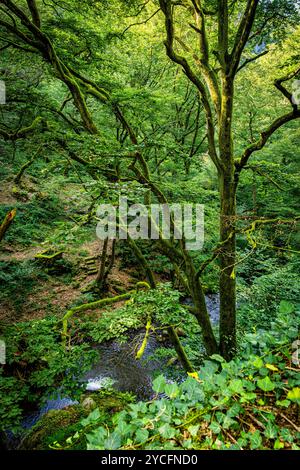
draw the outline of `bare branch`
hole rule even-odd
[[[237,70],[237,74],[239,72],[250,63],[251,63],[257,60],[265,55],[269,53],[269,50],[266,50],[259,54],[250,58],[245,59],[245,61],[241,64]]]
[[[277,119],[270,125],[268,129],[261,133],[260,139],[245,150],[240,160],[236,164],[236,169],[238,173],[244,168],[252,154],[257,151],[261,150],[267,143],[271,136],[281,127],[285,124],[294,120],[300,117],[300,110],[294,109],[293,111],[282,116]]]
[[[145,24],[153,18],[160,10],[160,8],[158,9],[149,17],[145,20],[140,22],[138,22],[131,24],[127,27],[125,29],[122,33],[123,36],[131,27],[139,25]]]
[[[160,5],[165,17],[165,25],[167,34],[167,38],[164,43],[165,45],[167,54],[172,61],[178,64],[183,68],[184,72],[190,80],[198,89],[205,112],[206,116],[208,141],[209,145],[209,154],[212,160],[219,170],[222,164],[217,154],[215,140],[215,129],[212,111],[205,86],[192,69],[186,58],[177,54],[174,49],[174,41],[175,37],[174,30],[172,8],[170,2],[167,0],[160,0]]]

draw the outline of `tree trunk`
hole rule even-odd
[[[128,235],[128,242],[132,249],[136,257],[146,276],[150,286],[152,289],[156,288],[156,283],[154,275],[142,252],[134,240]]]
[[[178,357],[186,372],[193,372],[194,370],[193,366],[189,360],[183,347],[175,330],[172,326],[171,326],[167,328],[167,329],[170,339],[176,351]]]
[[[103,288],[105,279],[104,274],[105,276],[105,266],[107,255],[108,242],[108,238],[105,238],[104,243],[103,241],[103,246],[100,263],[97,275],[95,280],[101,290]]]
[[[218,344],[214,335],[210,319],[205,300],[205,297],[201,283],[197,276],[197,274],[193,262],[190,258],[188,254],[185,252],[186,275],[189,289],[193,302],[195,308],[194,310],[194,314],[201,328],[204,346],[205,346],[207,354],[210,355],[215,354],[219,352]]]
[[[0,241],[2,240],[6,232],[13,221],[16,215],[17,210],[15,209],[14,209],[9,212],[8,212],[0,226]]]
[[[236,212],[235,192],[234,183],[230,182],[226,177],[222,177],[221,188],[221,204],[220,227],[220,240],[223,244],[222,251],[220,258],[220,347],[220,352],[226,360],[230,360],[234,355],[236,347],[236,280],[235,276],[236,248],[236,239],[234,231],[234,227]]]
[[[235,273],[236,251],[235,223],[236,213],[236,192],[235,169],[232,140],[232,110],[234,90],[232,78],[225,75],[223,79],[222,110],[220,124],[219,140],[220,156],[223,165],[219,175],[220,185],[220,242],[223,244],[220,259],[220,277],[219,281],[220,291],[220,352],[226,360],[230,360],[234,355],[236,348],[236,282]]]

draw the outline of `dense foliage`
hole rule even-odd
[[[4,445],[9,447],[11,432],[30,449],[299,449],[299,312],[299,150],[300,134],[299,1],[283,0],[216,1],[212,0],[118,0],[97,2],[68,0],[0,0],[0,349],[0,430]],[[117,205],[124,195],[130,204],[144,204],[150,221],[150,204],[203,204],[204,216],[204,243],[202,249],[187,250],[186,240],[166,239],[160,229],[157,239],[97,240],[98,205]],[[138,400],[133,384],[122,387],[108,378],[105,386],[89,395],[85,374],[95,372],[107,359],[107,350],[125,365],[127,355],[133,378],[136,372],[145,378],[145,401]],[[24,437],[24,421],[55,397],[77,400],[71,407],[45,415]],[[42,426],[46,434],[37,444]],[[176,233],[176,222],[172,221],[172,234]]]

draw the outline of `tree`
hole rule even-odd
[[[177,115],[180,132],[173,135],[180,146],[183,137],[191,128],[195,136],[183,144],[190,147],[191,157],[202,142],[203,136],[199,137],[199,129],[202,124],[199,114],[204,113],[206,126],[205,139],[209,155],[218,172],[220,197],[220,241],[210,255],[199,267],[186,248],[184,241],[166,240],[160,235],[157,246],[172,263],[178,279],[192,297],[194,305],[191,310],[202,330],[204,343],[208,354],[220,352],[226,359],[230,359],[236,350],[236,234],[238,230],[236,196],[241,173],[247,166],[252,154],[264,148],[274,133],[284,125],[298,118],[300,113],[286,84],[299,74],[299,68],[293,66],[286,75],[275,81],[276,88],[291,107],[290,111],[271,122],[258,138],[253,138],[251,145],[241,150],[241,139],[237,139],[234,107],[237,103],[235,89],[238,75],[244,73],[248,66],[268,54],[268,45],[280,40],[296,16],[297,10],[290,1],[276,2],[276,8],[268,2],[250,0],[246,2],[209,1],[208,2],[159,0],[160,9],[152,12],[153,2],[147,2],[141,10],[148,15],[146,20],[136,23],[150,27],[149,19],[159,21],[157,13],[161,10],[164,16],[166,38],[165,43],[167,54],[172,62],[183,69],[186,77],[198,92],[202,107],[190,105],[184,116],[185,124],[182,129],[182,116]],[[109,63],[108,71],[101,68],[102,61],[97,54],[99,45],[110,44],[111,32],[105,38],[93,15],[99,15],[98,5],[90,5],[84,14],[85,2],[80,6],[81,17],[74,25],[72,8],[64,5],[61,12],[31,0],[16,3],[10,0],[0,0],[1,10],[5,17],[0,20],[0,27],[8,33],[6,37],[0,37],[5,49],[9,47],[42,57],[50,72],[60,83],[67,94],[58,108],[52,106],[48,110],[66,125],[70,134],[56,139],[58,145],[69,158],[81,165],[90,177],[97,179],[100,174],[120,184],[134,180],[144,189],[145,201],[150,202],[152,197],[161,203],[168,203],[163,186],[157,175],[157,163],[154,144],[149,150],[145,145],[149,132],[153,132],[153,119],[147,114],[147,126],[143,125],[143,115],[140,111],[143,95],[134,96],[136,107],[134,111],[122,97],[136,90],[127,90],[122,80],[116,83],[108,76],[114,64]],[[220,264],[220,296],[221,302],[220,341],[215,337],[206,306],[202,276],[209,264],[218,259]],[[151,285],[156,285],[153,275],[142,252],[131,239],[131,245]],[[93,153],[84,159],[72,146],[73,141],[84,142],[85,148],[93,148]],[[278,26],[278,19],[283,11],[287,15],[285,29]],[[109,152],[104,152],[106,141],[102,127],[109,136]],[[57,24],[64,24],[64,35],[58,37]],[[112,2],[116,7],[115,19],[122,21],[117,2]],[[92,32],[86,34],[85,23],[87,19]],[[132,55],[137,46],[131,42],[130,46]],[[115,54],[120,53],[123,60],[121,47],[114,49]],[[160,22],[154,26],[160,33]],[[70,7],[76,5],[70,0]],[[114,38],[121,33],[114,32]]]
[[[241,156],[235,155],[235,142],[233,132],[233,115],[235,95],[235,83],[238,72],[249,63],[250,59],[243,59],[243,53],[247,50],[249,43],[254,37],[258,38],[261,32],[265,32],[266,25],[275,19],[276,11],[268,12],[268,2],[260,2],[256,0],[247,0],[243,12],[237,2],[230,3],[226,0],[217,1],[218,6],[212,5],[216,2],[203,2],[199,0],[176,2],[169,0],[160,0],[160,6],[165,18],[166,39],[165,44],[167,54],[172,61],[180,65],[186,75],[199,91],[206,115],[206,119],[209,154],[218,171],[220,190],[220,241],[222,248],[219,258],[220,262],[220,353],[229,360],[236,350],[236,278],[235,274],[236,256],[236,194],[241,172],[245,167],[253,153],[262,149],[277,129],[289,122],[300,117],[300,112],[285,84],[299,73],[297,66],[290,74],[275,81],[275,86],[285,97],[291,106],[291,111],[277,118],[261,134],[260,138],[244,150]],[[184,33],[189,40],[188,44],[176,32],[176,24],[178,9],[185,9],[184,26]],[[260,3],[263,11],[262,29],[254,29]],[[251,63],[260,58],[261,53],[251,58]],[[237,29],[233,21],[240,17]],[[195,33],[191,40],[190,29]],[[207,8],[210,3],[213,9]]]

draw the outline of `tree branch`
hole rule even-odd
[[[249,38],[254,21],[259,0],[248,0],[247,3],[246,9],[237,32],[234,45],[230,57],[230,71],[232,75],[235,75],[238,69],[241,57],[244,49]]]
[[[32,17],[33,22],[39,29],[41,26],[41,21],[39,12],[35,0],[26,0],[29,9]]]
[[[236,164],[236,170],[238,173],[244,168],[252,154],[257,151],[261,150],[267,143],[271,136],[281,127],[285,124],[300,117],[300,110],[294,109],[293,111],[282,116],[277,119],[270,125],[268,129],[261,133],[260,139],[245,150],[240,160]]]
[[[6,141],[10,140],[11,141],[15,141],[19,139],[25,138],[28,135],[34,132],[40,125],[45,124],[45,122],[40,116],[36,118],[35,118],[31,125],[30,125],[19,130],[14,132],[8,132],[3,129],[0,128],[0,134],[4,139]]]
[[[138,22],[131,24],[125,28],[125,29],[122,33],[123,36],[131,27],[139,25],[145,24],[153,18],[160,10],[160,8],[159,8],[149,17],[145,20],[140,22]]]
[[[185,73],[190,80],[198,89],[205,112],[206,116],[208,141],[209,145],[209,154],[212,160],[218,169],[220,169],[222,164],[217,154],[215,140],[215,130],[213,117],[211,108],[205,87],[201,80],[196,75],[193,71],[186,58],[179,55],[174,51],[174,41],[175,37],[174,33],[173,16],[170,1],[166,0],[160,0],[160,5],[165,17],[165,25],[167,34],[167,38],[164,43],[165,45],[167,54],[172,61],[182,66]]]
[[[245,60],[238,68],[237,70],[237,74],[239,72],[246,66],[250,63],[251,63],[257,60],[265,55],[269,53],[269,50],[267,50],[253,57],[246,59]]]

